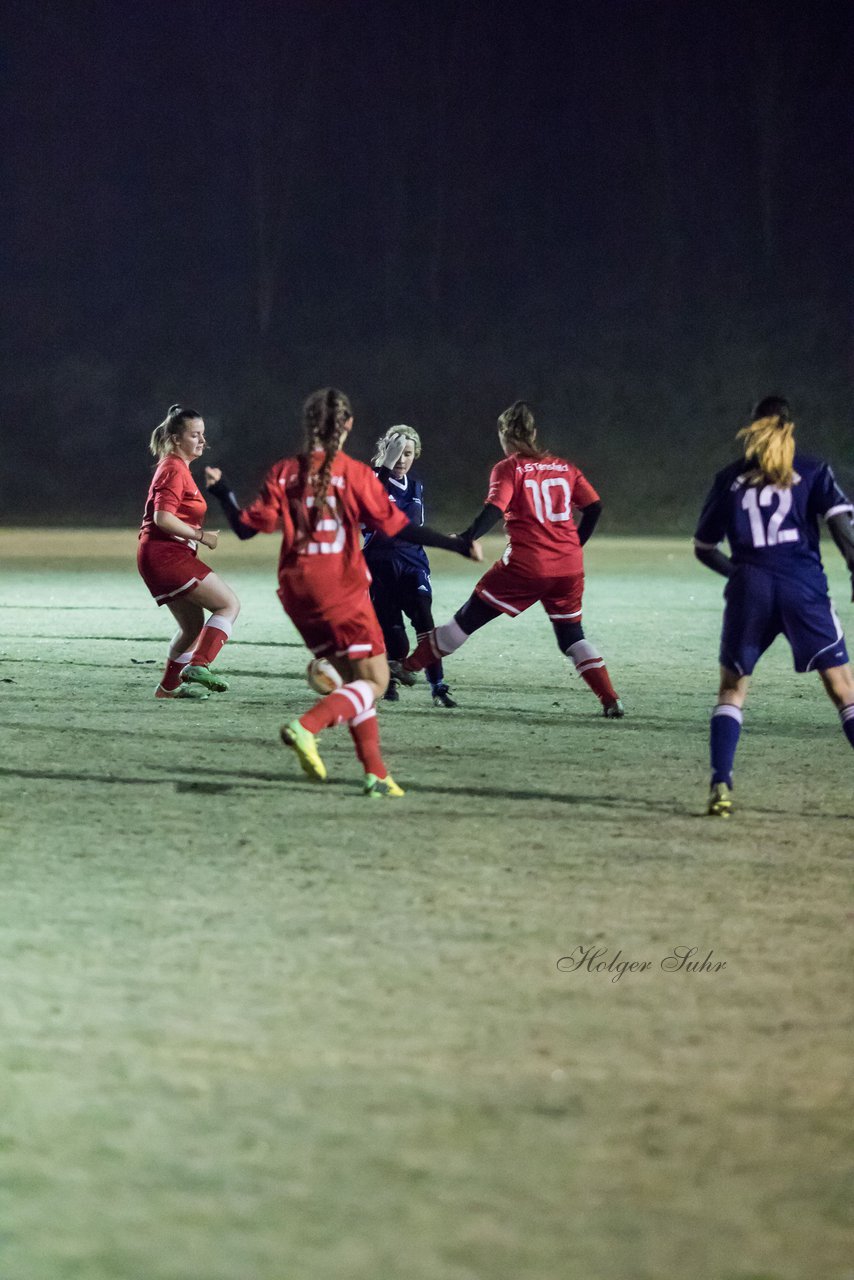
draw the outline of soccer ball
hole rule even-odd
[[[306,671],[307,682],[314,691],[322,695],[327,695],[342,687],[343,679],[335,668],[327,659],[314,657],[308,664]]]

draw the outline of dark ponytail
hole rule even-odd
[[[526,457],[537,458],[545,457],[545,452],[535,444],[537,432],[533,413],[528,403],[520,400],[515,402],[498,417],[498,428],[501,441],[509,447],[511,451]]]

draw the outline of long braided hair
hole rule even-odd
[[[741,429],[735,437],[744,441],[744,455],[746,460],[755,462],[755,468],[747,474],[749,485],[769,484],[782,488],[791,488],[794,478],[793,464],[795,451],[794,432],[795,428],[788,402],[781,396],[769,396],[758,402],[753,411],[750,425]]]
[[[501,441],[510,447],[512,451],[525,457],[542,458],[547,452],[536,445],[536,427],[533,413],[527,402],[517,401],[507,409],[502,412],[498,419],[498,428]]]
[[[299,474],[297,492],[300,496],[300,507],[305,509],[305,499],[312,494],[314,499],[312,506],[308,508],[308,527],[302,530],[304,540],[311,539],[326,508],[333,463],[341,447],[346,424],[353,415],[349,400],[345,394],[333,387],[327,387],[312,393],[303,404],[303,424],[305,440],[304,452],[299,455]],[[313,469],[313,455],[319,449],[323,449],[324,457],[319,469]]]

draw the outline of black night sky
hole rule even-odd
[[[731,454],[732,438],[757,396],[780,389],[792,398],[804,448],[831,456],[844,483],[854,489],[852,296],[854,11],[851,5],[622,0],[509,3],[385,0],[48,0],[32,5],[13,0],[2,20],[4,349],[2,354],[0,521],[135,523],[149,477],[148,434],[176,399],[203,411],[213,452],[244,496],[268,463],[299,444],[299,407],[306,392],[331,381],[350,393],[358,416],[352,451],[365,458],[377,433],[401,420],[421,429],[433,512],[468,514],[482,500],[499,411],[519,396],[534,403],[544,439],[582,464],[607,502],[603,529],[620,532],[689,529],[712,472]]]

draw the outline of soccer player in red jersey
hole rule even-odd
[[[204,421],[198,412],[176,405],[171,406],[164,421],[153,431],[149,449],[159,460],[149,491],[138,541],[138,569],[158,606],[166,605],[179,625],[169,649],[165,671],[154,695],[159,698],[207,697],[210,691],[223,692],[229,687],[226,681],[209,667],[230,635],[241,605],[228,585],[197,557],[197,544],[213,550],[217,547],[218,532],[203,530],[207,506],[190,471],[190,464],[202,455],[206,446]],[[211,614],[205,623],[205,610]]]
[[[309,395],[302,412],[306,446],[301,454],[277,462],[268,472],[259,495],[251,505],[241,510],[218,468],[206,468],[209,490],[219,498],[230,525],[240,539],[281,530],[283,535],[278,570],[280,601],[311,652],[332,662],[344,681],[343,687],[320,698],[304,715],[281,726],[281,740],[294,751],[304,772],[314,781],[323,782],[328,775],[315,741],[324,729],[346,722],[365,772],[364,793],[370,797],[397,797],[405,794],[390,775],[381,755],[375,705],[388,686],[389,670],[383,635],[369,596],[370,577],[361,548],[361,527],[424,545],[439,546],[475,560],[483,559],[479,545],[463,535],[449,536],[409,521],[368,466],[347,456],[342,450],[354,423],[348,397],[331,387]]]
[[[605,718],[622,718],[625,713],[599,651],[585,638],[581,622],[584,576],[582,547],[592,533],[601,513],[600,497],[576,466],[539,447],[533,414],[525,402],[517,401],[498,417],[498,435],[506,457],[492,469],[486,504],[462,536],[468,539],[478,538],[504,517],[509,541],[503,556],[479,581],[471,597],[447,624],[431,630],[399,667],[392,665],[393,674],[404,677],[458,650],[473,632],[499,616],[515,617],[540,601],[551,621],[560,650],[572,660],[579,674],[599,698]],[[579,525],[574,523],[572,508],[582,509]]]

